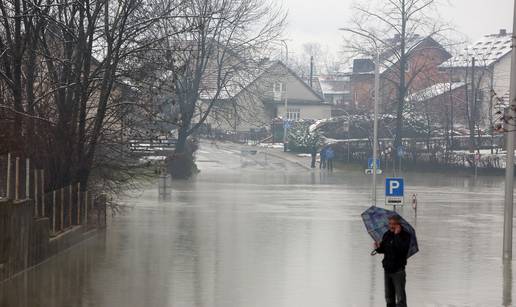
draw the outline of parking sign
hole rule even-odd
[[[402,178],[386,178],[385,189],[386,204],[395,205],[403,205],[404,199],[404,179]]]
[[[373,159],[371,158],[369,158],[368,161],[368,169],[373,169],[374,167],[373,163]],[[376,159],[376,168],[379,169],[380,169],[380,159]]]

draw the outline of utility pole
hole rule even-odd
[[[507,137],[507,151],[506,168],[505,191],[504,222],[503,245],[503,260],[512,260],[512,252],[513,220],[514,178],[514,149],[516,133],[516,61],[516,0],[515,0],[513,18],[512,47],[512,54],[510,86],[510,104],[508,109],[506,121]]]
[[[376,194],[377,186],[377,164],[376,162],[378,158],[378,113],[380,97],[380,75],[379,71],[380,61],[380,53],[378,49],[376,53],[375,70],[375,82],[374,84],[375,88],[374,109],[373,140],[373,178],[372,197],[373,205],[377,206],[376,205],[377,199],[377,192]]]
[[[474,152],[477,146],[476,145],[475,139],[476,117],[476,86],[475,82],[476,82],[475,78],[476,70],[476,58],[472,56],[472,61],[471,78],[472,82],[471,87],[472,95],[471,93],[472,102],[470,105],[469,109],[470,131],[470,140],[471,152]]]
[[[309,83],[311,88],[313,87],[313,83],[314,67],[314,58],[315,57],[311,56],[310,61],[310,72]]]

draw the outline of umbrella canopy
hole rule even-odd
[[[390,216],[397,215],[399,216],[399,214],[393,211],[388,210],[374,206],[372,206],[364,212],[361,215],[365,226],[369,234],[373,239],[374,241],[379,242],[382,240],[383,236],[388,230],[388,219]],[[409,250],[407,257],[408,258],[415,254],[419,251],[418,246],[417,240],[416,233],[413,227],[405,220],[400,216],[400,223],[402,227],[406,232],[410,234],[410,238],[411,238]]]

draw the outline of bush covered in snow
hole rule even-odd
[[[289,129],[288,142],[288,146],[291,151],[303,153],[311,153],[315,149],[316,151],[320,143],[320,134],[316,131],[310,133],[310,127],[311,123],[307,122],[297,122]]]

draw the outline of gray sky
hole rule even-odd
[[[352,0],[282,0],[283,4],[288,11],[288,25],[285,37],[290,38],[289,45],[291,52],[299,53],[303,44],[309,42],[316,42],[334,52],[340,48],[343,33],[339,33],[338,28],[346,25],[351,13]],[[440,13],[446,20],[454,25],[458,31],[466,35],[473,42],[485,34],[497,33],[502,28],[506,28],[509,32],[512,28],[513,0],[449,0],[450,4],[441,6]]]

